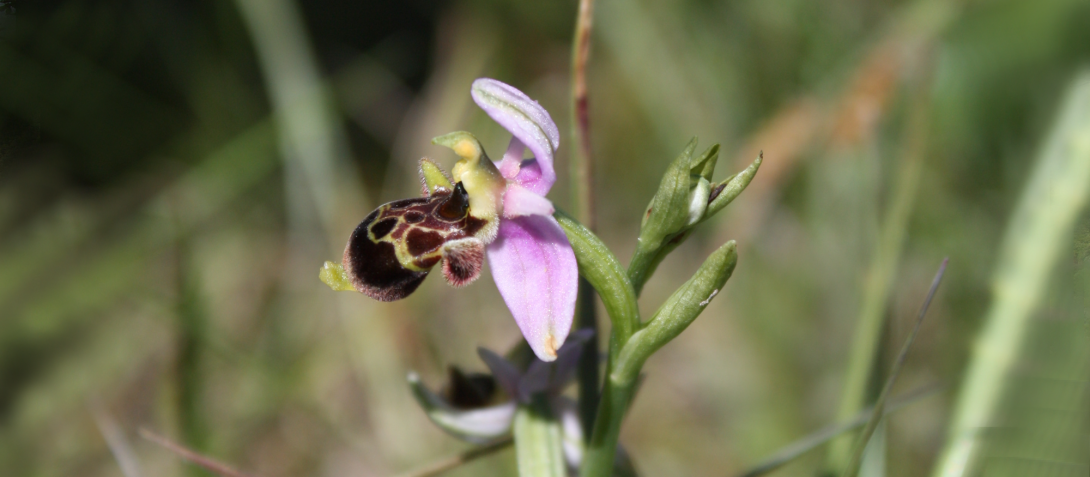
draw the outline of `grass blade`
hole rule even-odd
[[[871,413],[871,417],[856,443],[848,464],[843,475],[847,477],[854,477],[858,474],[866,444],[870,439],[879,423],[884,415],[885,402],[906,360],[908,352],[918,333],[924,317],[945,272],[949,258],[945,258],[932,282],[931,287],[919,312],[913,329],[901,349],[880,395]]]
[[[1029,328],[1035,314],[1044,304],[1053,272],[1063,256],[1070,251],[1072,233],[1090,199],[1090,69],[1078,75],[1062,103],[1055,123],[1035,161],[1024,190],[1012,214],[998,254],[991,285],[994,294],[967,368],[952,416],[947,442],[932,475],[936,477],[958,477],[978,472],[986,451],[985,431],[998,425],[1001,402],[1010,390],[1011,379],[1028,340]]]
[[[829,425],[782,448],[767,459],[737,477],[756,477],[772,471],[789,462],[845,433],[860,427],[868,423],[873,413],[873,408],[868,408],[861,411],[851,420],[843,423]],[[935,385],[922,388],[895,399],[884,410],[882,415],[887,415],[935,394],[940,390],[940,386]]]

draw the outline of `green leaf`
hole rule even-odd
[[[560,423],[550,408],[547,397],[539,394],[535,396],[529,405],[521,405],[515,413],[514,426],[514,434],[519,473],[520,477],[567,477],[563,452],[563,438]]]
[[[680,287],[660,308],[649,322],[629,340],[620,353],[616,368],[610,378],[626,382],[636,379],[643,364],[650,355],[680,334],[683,330],[689,326],[719,292],[732,273],[737,263],[737,249],[734,241],[729,241],[713,253],[704,263],[692,278]]]
[[[1008,397],[1019,365],[1024,365],[1026,344],[1030,337],[1030,327],[1042,307],[1050,306],[1050,280],[1055,280],[1058,263],[1070,259],[1072,232],[1090,202],[1090,68],[1079,73],[1063,101],[1058,116],[1031,169],[1023,192],[1009,220],[993,269],[990,289],[995,291],[974,343],[972,356],[967,365],[960,392],[949,420],[951,424],[946,443],[933,475],[966,475],[965,470],[980,465],[985,456],[989,433],[981,431],[1004,421],[1000,415],[1003,401]]]
[[[573,218],[558,210],[554,215],[570,242],[575,253],[580,273],[594,288],[602,299],[613,326],[615,335],[621,344],[625,343],[639,326],[640,319],[634,290],[623,267],[605,244],[596,236]]]

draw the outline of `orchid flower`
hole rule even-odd
[[[553,362],[534,360],[523,373],[516,365],[486,348],[478,348],[478,354],[492,373],[491,377],[507,398],[475,406],[459,405],[455,389],[466,385],[457,386],[456,379],[466,380],[465,376],[455,372],[451,373],[451,389],[441,395],[427,388],[416,373],[410,373],[408,377],[414,396],[432,422],[451,435],[471,443],[483,444],[495,441],[511,432],[517,406],[529,404],[534,395],[543,394],[547,397],[550,407],[561,422],[564,453],[569,467],[574,468],[581,462],[583,450],[583,430],[578,418],[576,403],[571,399],[561,395],[565,387],[574,379],[578,362],[585,342],[593,337],[591,330],[580,330],[571,335],[571,339],[558,350],[558,358]]]
[[[385,203],[366,217],[354,231],[346,247],[340,267],[327,261],[319,277],[334,290],[355,290],[381,301],[398,300],[412,293],[439,262],[448,283],[459,288],[477,279],[486,254],[497,286],[520,329],[536,355],[543,361],[554,361],[571,328],[577,291],[578,268],[571,245],[553,215],[553,205],[545,196],[557,178],[552,159],[559,144],[559,130],[546,110],[519,90],[496,80],[484,78],[474,81],[470,95],[483,110],[513,136],[501,161],[493,164],[476,138],[468,132],[456,132],[435,138],[432,143],[449,147],[460,157],[450,177],[425,157],[420,163],[424,197]],[[522,159],[527,147],[535,157]]]

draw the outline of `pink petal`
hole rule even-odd
[[[507,150],[501,161],[495,164],[505,179],[512,181],[542,196],[546,195],[555,181],[555,176],[550,181],[544,178],[540,165],[535,158],[521,159],[526,146],[516,137],[512,137]]]
[[[553,164],[553,152],[559,147],[559,131],[548,112],[535,101],[514,87],[493,79],[481,78],[474,81],[471,90],[471,95],[476,103],[493,119],[529,148],[540,165],[543,178],[551,185],[555,180],[556,176]]]
[[[512,219],[501,220],[497,239],[488,246],[487,252],[493,276],[498,288],[522,333],[539,359],[550,362],[556,359],[557,351],[567,338],[572,323],[577,290],[578,268],[571,246],[556,220],[551,216],[534,215]]]
[[[536,215],[551,216],[555,210],[551,202],[544,197],[516,183],[512,182],[508,186],[504,194],[503,205],[503,218],[513,218],[523,216]]]
[[[514,180],[517,183],[539,195],[543,196],[547,194],[555,181],[555,177],[548,179],[544,176],[539,163],[536,159],[531,158],[523,161],[522,162],[518,173]]]
[[[520,171],[523,153],[525,149],[525,145],[516,137],[512,137],[507,150],[502,159],[497,165],[503,177],[508,180],[514,180]]]

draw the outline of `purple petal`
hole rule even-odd
[[[551,216],[555,210],[551,202],[544,197],[516,183],[509,183],[503,197],[503,218],[512,218],[533,215],[538,215]]]
[[[549,391],[551,395],[559,395],[568,382],[574,378],[577,364],[583,349],[583,345],[593,334],[593,330],[583,329],[570,334],[566,342],[557,352],[558,356],[556,360],[550,363],[540,360],[534,360],[530,365],[527,371],[522,377],[518,384],[518,399],[522,402],[528,402],[533,394],[545,391]]]
[[[516,183],[542,196],[546,195],[555,181],[555,176],[551,181],[545,180],[539,162],[534,158],[522,159],[526,146],[516,137],[512,137],[508,147],[501,161],[494,163],[500,171],[502,176],[509,181]]]
[[[521,374],[515,366],[499,355],[483,347],[478,347],[478,356],[483,360],[492,373],[497,382],[512,399],[518,399],[518,390]]]
[[[555,176],[550,179],[546,178],[543,173],[539,162],[532,158],[522,161],[520,169],[514,180],[517,183],[539,195],[544,196],[548,193],[555,180]]]
[[[562,432],[562,443],[565,460],[569,469],[578,470],[581,464],[584,452],[584,436],[579,414],[578,404],[570,398],[559,397],[554,404],[560,419]]]
[[[549,387],[550,381],[550,376],[553,370],[551,364],[539,359],[533,361],[529,366],[526,373],[522,376],[518,386],[518,398],[521,403],[529,403],[533,395],[539,393],[546,391]]]
[[[540,360],[551,361],[556,359],[557,351],[566,339],[571,327],[576,297],[578,272],[576,260],[570,244],[556,220],[552,216],[534,215],[501,220],[497,239],[488,246],[487,252],[493,277],[498,288],[522,333]]]
[[[471,95],[476,103],[494,120],[510,132],[530,149],[540,165],[543,177],[551,187],[556,177],[553,165],[553,152],[559,147],[559,131],[548,112],[536,102],[514,87],[493,79],[483,78],[475,80],[471,88]]]

